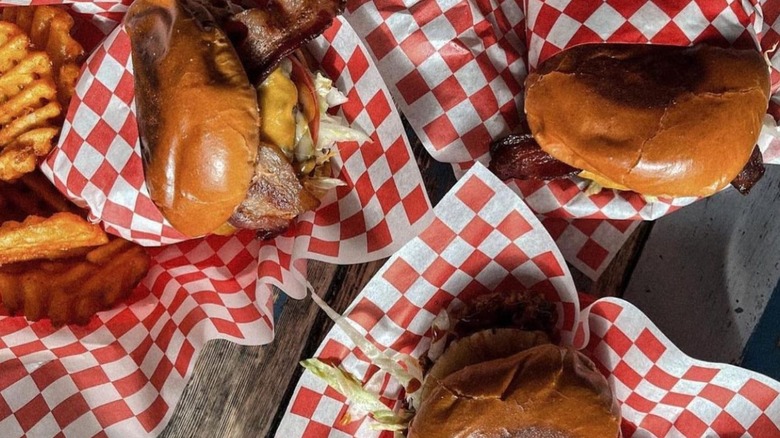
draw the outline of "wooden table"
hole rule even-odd
[[[163,437],[273,437],[302,371],[297,361],[312,356],[325,335],[332,328],[332,322],[309,300],[295,301],[280,297],[276,311],[276,339],[269,345],[257,347],[242,346],[223,340],[212,341],[205,347],[197,361],[192,378],[185,390],[169,424],[162,434]],[[347,266],[337,266],[316,262],[309,262],[309,279],[317,291],[339,312],[343,311],[382,265],[385,259],[369,263]],[[654,223],[645,222],[638,227],[629,240],[598,281],[593,282],[573,269],[574,280],[580,291],[593,293],[599,296],[617,295],[627,287]],[[432,202],[434,206],[455,182],[450,166],[433,161],[416,139],[411,130],[407,129]],[[780,231],[780,218],[774,227]],[[780,181],[780,172],[776,172],[776,182]]]

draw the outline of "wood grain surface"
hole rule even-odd
[[[275,340],[267,346],[244,346],[223,340],[210,341],[204,348],[196,362],[192,378],[185,389],[169,423],[160,437],[259,437],[272,436],[291,397],[296,383],[302,371],[298,361],[312,356],[327,332],[332,328],[332,322],[308,299],[297,301],[280,295],[283,305],[276,319]],[[339,266],[313,261],[308,263],[308,277],[318,294],[339,312],[343,312],[384,263],[385,259],[363,264]],[[418,141],[414,141],[413,149],[432,203],[436,204],[455,182],[451,167],[433,160]],[[416,139],[410,129],[406,124],[410,139]]]
[[[273,437],[302,371],[298,361],[312,356],[333,324],[309,299],[298,301],[280,295],[281,309],[276,318],[276,338],[271,344],[264,346],[241,346],[225,340],[209,341],[197,360],[192,378],[161,437]],[[371,263],[346,266],[339,266],[309,261],[308,277],[318,294],[339,312],[343,312],[386,260],[379,260]],[[592,282],[571,267],[578,288],[584,292],[591,292],[598,296],[615,295],[624,288],[651,226],[640,225],[622,251],[616,256],[598,282]],[[435,205],[447,192],[455,182],[451,166],[434,161],[421,145],[409,127],[405,125],[431,201]]]

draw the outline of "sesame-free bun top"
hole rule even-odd
[[[245,199],[252,180],[259,142],[259,114],[256,91],[251,84],[235,51],[224,32],[205,18],[194,14],[199,8],[188,1],[168,0],[136,0],[129,9],[125,25],[132,44],[139,128],[143,146],[146,181],[153,201],[175,228],[186,236],[197,237],[214,231],[229,219],[238,205]]]
[[[728,185],[746,164],[756,143],[768,104],[770,90],[769,69],[761,53],[756,50],[725,49],[703,45],[688,47],[636,44],[586,44],[567,49],[548,59],[526,79],[525,110],[531,131],[542,149],[561,161],[595,175],[597,181],[605,181],[650,196],[708,196]]]
[[[577,351],[547,343],[543,343],[506,357],[472,363],[442,376],[426,379],[426,387],[419,408],[408,430],[407,438],[465,438],[469,437],[558,438],[613,438],[619,436],[619,416],[614,413],[615,406],[609,386],[590,360]],[[545,342],[540,338],[530,343]]]

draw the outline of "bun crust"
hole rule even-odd
[[[604,438],[617,437],[619,433],[619,419],[613,412],[614,407],[612,394],[604,377],[595,369],[595,365],[579,352],[549,344],[543,344],[505,358],[497,359],[470,365],[439,380],[421,401],[421,405],[409,429],[408,438],[520,437],[525,438]]]
[[[250,83],[238,57],[224,33],[216,26],[202,23],[207,17],[196,17],[185,7],[187,3],[171,0],[137,0],[130,8],[126,25],[132,44],[141,138],[143,144],[146,179],[152,199],[175,229],[188,236],[195,237],[210,233],[225,223],[245,197],[253,176],[259,139],[259,115],[256,92]]]
[[[759,51],[724,49],[702,45],[693,47],[625,44],[587,44],[566,50],[549,59],[526,79],[525,111],[531,131],[542,149],[561,161],[642,194],[656,196],[708,196],[728,185],[746,164],[756,143],[768,104],[770,83],[768,67]]]

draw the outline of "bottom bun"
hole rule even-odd
[[[609,385],[590,360],[575,350],[548,344],[542,344],[505,358],[491,360],[467,366],[438,380],[422,400],[420,407],[408,431],[408,438],[518,437],[523,438],[601,438],[618,437],[620,420]]]

